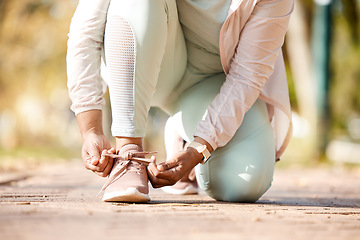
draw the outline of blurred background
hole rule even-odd
[[[77,0],[0,0],[0,171],[29,168],[42,162],[57,161],[66,161],[81,157],[81,148],[82,142],[74,115],[69,109],[70,104],[66,84],[66,44],[70,21],[77,4]],[[353,166],[360,164],[360,29],[360,0],[295,0],[296,4],[283,50],[285,55],[289,86],[293,112],[294,136],[279,165],[284,166],[307,166],[339,164]],[[158,159],[164,157],[163,136],[163,127],[167,117],[161,110],[154,108],[150,113],[147,138],[145,140],[146,149],[160,151]],[[105,118],[104,125],[107,135],[111,138],[109,130],[111,118],[108,103],[104,113]]]

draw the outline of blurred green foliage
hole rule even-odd
[[[48,154],[48,149],[52,149],[60,155],[66,155],[63,150],[77,142],[79,138],[73,131],[77,131],[73,126],[73,115],[69,110],[69,100],[67,96],[65,59],[67,35],[71,17],[76,6],[75,1],[27,0],[1,0],[0,5],[0,121],[0,155],[13,155],[23,157],[30,155],[37,155],[30,149],[40,149],[44,156],[54,157]],[[25,153],[22,149],[28,149]]]
[[[349,120],[360,117],[360,42],[359,16],[360,10],[360,2],[355,0],[334,1],[333,16],[333,25],[330,69],[331,73],[329,98],[331,125],[331,135],[333,139],[342,135],[349,135],[348,130]]]

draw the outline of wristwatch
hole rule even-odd
[[[189,144],[188,148],[190,147],[195,149],[199,153],[201,153],[204,157],[201,163],[201,164],[205,164],[207,160],[211,157],[211,155],[208,149],[207,150],[207,146],[195,141],[194,141]]]

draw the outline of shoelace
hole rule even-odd
[[[111,171],[115,171],[115,173],[111,176],[108,179],[104,184],[102,188],[98,194],[97,193],[97,197],[112,183],[118,179],[124,174],[126,173],[127,167],[130,162],[131,161],[135,161],[143,164],[148,165],[151,163],[154,163],[154,160],[145,158],[138,157],[140,154],[140,156],[144,156],[150,154],[154,154],[157,152],[138,152],[134,153],[128,152],[126,156],[125,157],[115,154],[102,154],[102,156],[107,156],[116,159],[116,161],[120,161],[124,163],[125,164],[119,164]],[[121,166],[120,168],[118,167]]]

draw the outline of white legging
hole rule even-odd
[[[178,18],[175,0],[111,0],[108,12],[105,34],[105,55],[109,76],[108,81],[113,118],[112,129],[113,136],[136,137],[144,137],[146,120],[150,106],[155,105],[161,107],[174,116],[169,119],[168,126],[174,126],[185,141],[192,141],[192,135],[198,121],[202,118],[207,107],[219,92],[222,84],[225,80],[225,74],[221,73],[203,78],[189,74],[186,70],[187,57],[185,41]],[[201,187],[212,197],[219,200],[230,201],[252,202],[257,200],[271,186],[275,159],[275,151],[274,138],[265,103],[258,100],[246,114],[243,123],[231,141],[224,147],[214,151],[210,160],[204,165],[198,165],[196,169],[197,178]]]
[[[113,116],[112,131],[113,136],[138,137],[145,137],[145,128],[148,111],[151,105],[161,106],[168,101],[176,85],[180,82],[186,67],[187,58],[185,42],[178,18],[175,0],[133,0],[129,1],[119,0],[111,0],[108,12],[104,41],[105,45],[105,54],[109,77],[108,82]]]

